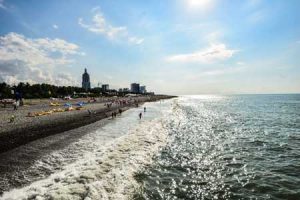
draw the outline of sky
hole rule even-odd
[[[147,86],[147,90],[158,93],[182,95],[187,94],[213,94],[300,93],[300,0],[153,0],[149,1],[133,0],[63,0],[42,1],[38,0],[0,0],[0,82],[4,81],[13,85],[19,82],[40,83],[48,83],[58,85],[81,85],[81,77],[85,67],[90,75],[92,87],[107,83],[114,89],[129,87],[130,83],[137,82]]]

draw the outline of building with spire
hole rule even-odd
[[[82,89],[83,87],[86,91],[90,89],[91,89],[90,78],[89,73],[88,75],[87,70],[85,67],[85,70],[82,76]]]

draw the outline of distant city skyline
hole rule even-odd
[[[57,0],[47,1],[29,0],[25,1],[11,0],[0,0],[0,82],[4,81],[10,84],[16,84],[20,82],[39,83],[43,82],[58,85],[68,85],[81,86],[83,69],[87,68],[90,75],[91,87],[97,87],[98,83],[107,83],[111,89],[129,87],[131,83],[142,83],[147,86],[147,90],[168,94],[229,94],[258,93],[300,93],[300,6],[300,1],[296,0],[283,1],[279,0],[167,0],[141,1],[137,0],[127,1],[119,0],[61,1]]]

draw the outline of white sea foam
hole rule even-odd
[[[70,199],[74,200],[79,199],[128,199],[133,193],[138,186],[134,178],[134,174],[143,167],[151,163],[153,155],[158,152],[161,146],[165,144],[167,136],[167,132],[162,118],[143,122],[138,126],[136,130],[132,130],[127,134],[99,148],[92,152],[87,153],[75,163],[68,165],[63,171],[53,174],[46,179],[34,182],[27,186],[19,189],[14,189],[4,193],[1,199],[5,200],[20,199]]]

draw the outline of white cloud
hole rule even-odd
[[[130,36],[129,41],[130,43],[139,44],[143,43],[144,39],[141,38],[131,37]]]
[[[209,47],[205,49],[193,53],[187,54],[183,54],[173,55],[166,58],[167,61],[172,62],[179,62],[186,63],[190,62],[207,63],[212,63],[217,61],[224,60],[231,58],[237,51],[237,50],[228,49],[225,44],[219,43],[221,44],[213,44]]]
[[[21,34],[13,33],[8,34],[0,37],[0,60],[4,61],[13,60],[20,60],[34,66],[44,64],[66,64],[72,61],[68,59],[67,60],[66,55],[75,54],[79,54],[78,49],[80,48],[75,44],[66,42],[65,40],[59,39],[53,39],[45,38],[33,39],[27,38]],[[51,54],[57,54],[61,55],[57,57],[51,57]]]
[[[53,25],[52,27],[55,29],[58,29],[59,28],[58,25],[54,24]]]
[[[96,12],[100,11],[100,6],[97,6],[93,8],[92,7],[91,12]]]
[[[74,78],[71,74],[63,72],[60,72],[62,73],[58,73],[54,78],[54,82],[57,84],[62,85],[74,86],[79,84],[78,83],[79,81]]]
[[[123,26],[120,26],[116,27],[108,23],[106,19],[104,18],[103,14],[99,12],[99,8],[97,7],[92,9],[93,12],[96,12],[92,20],[93,24],[86,24],[81,17],[78,20],[78,24],[82,27],[92,32],[97,34],[101,34],[112,40],[124,40],[124,39],[130,43],[137,44],[137,45],[142,43],[143,39],[141,38],[130,36],[128,32],[127,27]]]
[[[101,13],[97,13],[93,18],[93,23],[92,25],[88,25],[84,23],[82,18],[79,18],[78,22],[80,26],[87,29],[92,32],[96,33],[103,34],[108,37],[108,38],[113,39],[116,37],[120,37],[122,35],[126,35],[127,33],[127,28],[125,27],[114,27],[108,24],[107,23],[105,19]]]
[[[44,38],[32,39],[16,33],[10,33],[0,37],[0,81],[8,81],[10,84],[12,80],[16,81],[43,82],[59,84],[61,83],[56,81],[53,72],[62,70],[53,70],[55,67],[69,64],[73,62],[69,57],[71,55],[80,55],[79,48],[76,44],[70,43],[60,39],[54,39]]]

